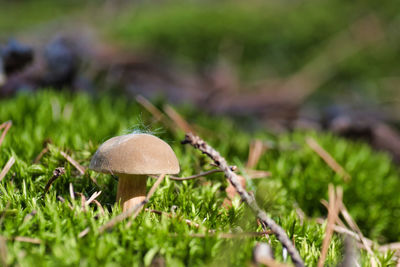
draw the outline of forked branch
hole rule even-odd
[[[203,153],[210,157],[219,168],[224,171],[225,175],[230,182],[234,187],[239,194],[241,198],[251,209],[262,222],[262,224],[270,228],[277,238],[287,250],[292,259],[293,263],[298,267],[305,266],[303,261],[299,253],[292,242],[288,237],[285,232],[283,228],[281,227],[260,208],[257,203],[253,195],[249,194],[243,187],[240,183],[237,176],[231,169],[224,158],[214,149],[210,146],[203,140],[199,137],[191,133],[187,133],[185,137],[181,144],[189,144],[198,149]]]

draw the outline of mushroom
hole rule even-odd
[[[102,144],[98,149],[92,159],[89,168],[98,172],[116,174],[119,178],[116,201],[121,203],[123,211],[130,209],[145,199],[146,195],[146,184],[148,175],[165,174],[177,174],[180,170],[179,163],[171,147],[164,141],[150,134],[129,134],[121,136],[113,137]]]

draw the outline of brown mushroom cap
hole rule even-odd
[[[171,147],[164,141],[150,134],[129,134],[126,135],[114,137],[108,140],[99,147],[92,159],[89,168],[98,172],[117,174],[134,174],[139,175],[148,174],[177,174],[180,170],[179,163]]]

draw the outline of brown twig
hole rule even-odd
[[[291,241],[286,234],[285,230],[280,226],[261,209],[256,202],[254,196],[247,192],[242,186],[238,180],[237,175],[232,171],[224,158],[214,149],[199,137],[191,133],[187,133],[184,140],[183,139],[182,144],[189,144],[200,150],[203,153],[210,157],[218,167],[224,171],[225,175],[231,184],[233,185],[243,201],[247,204],[260,220],[264,226],[266,226],[270,228],[277,238],[287,250],[292,259],[293,263],[297,266],[304,266],[304,262],[301,258],[299,253]]]
[[[12,125],[12,121],[8,121],[0,125],[0,130],[3,129],[4,129],[0,137],[0,147],[2,143],[3,142],[6,135],[8,131],[11,127]]]
[[[48,182],[45,187],[44,190],[43,196],[47,193],[52,183],[58,178],[62,175],[65,174],[65,169],[62,167],[58,167],[53,171],[53,175]]]
[[[348,182],[351,178],[351,177],[339,163],[323,148],[318,144],[316,140],[310,137],[306,139],[306,141],[310,148],[320,156],[330,168],[338,174],[343,178],[345,182]]]
[[[327,224],[325,232],[325,236],[323,242],[321,250],[321,255],[318,262],[317,266],[319,267],[323,267],[325,262],[329,247],[334,229],[334,226],[337,219],[341,204],[341,201],[343,192],[341,188],[339,187],[335,190],[334,186],[331,183],[329,186],[329,202],[328,215]]]
[[[66,152],[60,151],[61,155],[70,163],[78,170],[81,175],[84,175],[85,171],[85,168],[82,166],[75,160],[70,156],[65,153]]]
[[[209,171],[208,171],[194,175],[186,177],[183,177],[169,176],[169,179],[174,180],[180,181],[187,180],[195,179],[201,177],[215,173],[219,172],[223,172],[222,170],[218,169],[214,169]]]
[[[9,160],[8,160],[6,164],[0,173],[0,181],[2,181],[2,180],[7,174],[15,162],[15,159],[12,155]]]
[[[164,110],[168,116],[182,131],[186,132],[190,132],[195,133],[195,132],[189,123],[174,109],[169,105],[165,105],[164,108]]]

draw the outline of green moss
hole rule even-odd
[[[252,248],[256,242],[269,240],[274,248],[277,259],[282,261],[282,248],[275,236],[237,239],[222,239],[208,234],[208,229],[214,229],[218,232],[261,230],[251,212],[237,200],[229,210],[221,207],[225,196],[224,189],[227,184],[222,174],[214,174],[204,180],[178,182],[170,180],[163,182],[148,205],[149,208],[169,212],[174,205],[177,218],[170,218],[143,211],[128,229],[127,222],[120,223],[110,232],[99,235],[97,229],[112,217],[121,212],[114,202],[117,182],[112,176],[89,171],[82,177],[60,154],[61,150],[66,151],[86,167],[99,144],[108,138],[131,131],[137,124],[152,129],[159,129],[161,125],[152,122],[150,115],[133,101],[105,97],[91,98],[84,94],[70,95],[51,92],[41,92],[37,94],[20,94],[16,98],[0,101],[0,121],[13,120],[13,125],[0,148],[0,167],[4,165],[12,154],[16,159],[16,163],[0,184],[0,210],[8,209],[0,226],[0,234],[6,237],[26,236],[43,240],[40,245],[7,240],[7,262],[12,265],[30,266],[105,265],[141,266],[150,264],[155,257],[163,257],[169,266],[206,265],[243,266],[250,261]],[[327,134],[307,133],[298,133],[276,136],[260,131],[254,134],[240,131],[233,121],[223,118],[212,118],[195,110],[186,109],[181,113],[192,122],[213,131],[200,134],[226,157],[228,161],[241,166],[246,160],[250,141],[254,135],[274,145],[261,159],[257,167],[271,171],[272,178],[253,180],[250,185],[262,207],[285,229],[296,245],[309,267],[317,264],[325,228],[312,220],[301,221],[294,211],[295,202],[311,217],[327,214],[318,200],[327,198],[327,184],[333,183],[344,187],[344,201],[365,235],[380,241],[398,240],[399,232],[398,195],[396,191],[400,184],[398,170],[391,163],[386,155],[374,152],[365,144],[353,143]],[[183,176],[194,174],[209,168],[209,160],[194,149],[180,144],[184,133],[165,130],[157,133],[172,146],[180,161]],[[344,167],[353,177],[347,184],[329,168],[304,142],[306,136],[314,136]],[[80,207],[81,201],[79,195],[74,201],[69,194],[69,183],[73,184],[75,192],[81,192],[88,198],[96,191],[103,191],[98,199],[105,209],[103,216],[95,205],[90,205],[85,213]],[[328,254],[327,265],[337,264],[342,258],[342,242],[340,236],[335,235]],[[43,190],[54,169],[61,166],[66,167],[66,174],[55,181],[47,195],[43,198]],[[49,138],[53,141],[50,150],[37,165],[31,162],[42,149],[44,141]],[[378,254],[381,262],[386,266],[393,264],[393,254]],[[188,226],[183,219],[189,219],[200,224],[200,228]],[[88,226],[91,230],[85,238],[78,238],[78,234]],[[191,233],[202,233],[210,236],[203,238],[190,237]],[[363,251],[362,256],[364,265],[369,262],[368,256]],[[65,204],[57,199],[58,195],[65,199]],[[37,211],[33,217],[26,216],[33,211]],[[88,176],[96,177],[97,185]],[[148,187],[155,181],[150,179]]]

